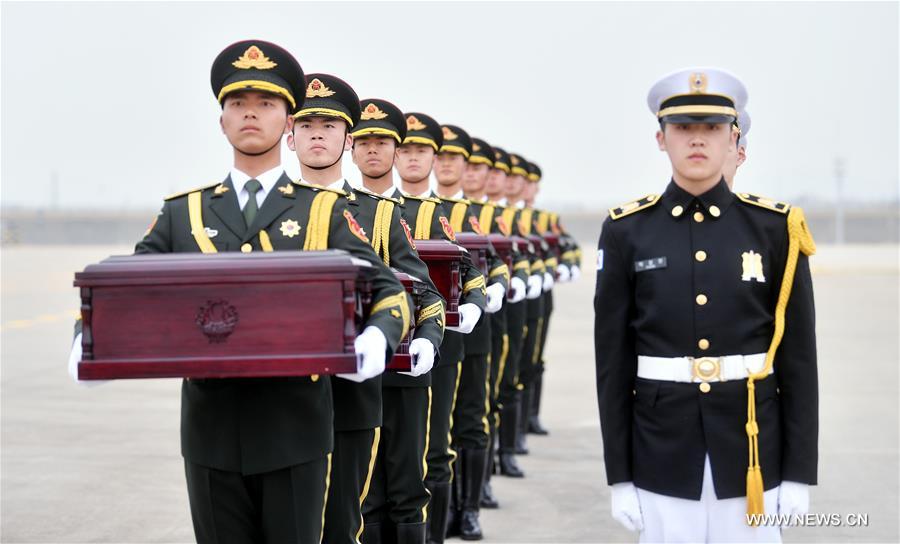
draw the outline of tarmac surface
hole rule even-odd
[[[193,537],[179,446],[179,380],[121,381],[88,388],[74,383],[67,376],[66,362],[72,339],[72,325],[79,304],[72,273],[111,254],[130,253],[131,246],[7,246],[2,249],[0,423],[2,521],[0,539],[4,542],[192,542]],[[820,387],[820,437],[819,486],[812,488],[811,513],[841,515],[845,525],[791,528],[783,532],[785,542],[886,542],[898,540],[898,479],[900,475],[898,403],[898,245],[868,246],[822,246],[812,262],[816,296]],[[542,419],[551,432],[550,437],[529,436],[530,455],[519,457],[526,479],[493,478],[494,488],[502,509],[481,513],[487,542],[636,542],[637,534],[624,531],[610,516],[594,383],[592,325],[594,239],[583,241],[585,272],[578,283],[558,285],[546,356],[547,363]],[[868,526],[847,526],[848,514],[868,514]]]

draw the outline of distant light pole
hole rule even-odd
[[[835,244],[845,244],[845,207],[843,191],[845,172],[845,166],[843,158],[836,158],[834,168],[836,191],[835,222]]]

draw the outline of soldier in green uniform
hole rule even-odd
[[[502,378],[516,375],[516,365],[521,344],[521,326],[515,342],[510,342],[507,317],[511,307],[518,309],[525,307],[521,303],[525,298],[530,266],[527,255],[514,243],[508,300],[498,312],[491,314],[491,365],[490,369],[491,435],[488,464],[482,491],[481,507],[486,508],[499,508],[499,503],[493,495],[490,480],[494,470],[496,453],[499,442],[498,432],[501,418],[500,388]],[[509,237],[513,234],[510,225],[503,217],[506,207],[505,189],[506,178],[510,171],[509,155],[500,147],[490,146],[491,167],[484,173],[478,157],[484,152],[472,149],[477,162],[473,164],[471,157],[464,182],[465,193],[471,200],[485,202],[478,219],[484,231]],[[490,218],[484,210],[493,208],[493,214]]]
[[[463,277],[462,296],[460,307],[461,321],[459,327],[447,327],[440,349],[441,363],[432,372],[432,403],[428,443],[426,485],[432,497],[428,510],[429,542],[443,542],[447,524],[451,483],[454,477],[453,463],[457,455],[450,447],[451,430],[454,422],[451,416],[455,408],[460,370],[464,356],[464,335],[472,332],[478,322],[487,303],[485,278],[469,260],[460,272]],[[455,241],[455,232],[440,200],[432,196],[428,181],[435,159],[435,153],[442,147],[444,137],[441,127],[434,119],[422,113],[406,113],[407,135],[397,154],[397,169],[402,181],[402,192],[405,202],[403,213],[417,239],[441,238]]]
[[[452,415],[453,425],[453,446],[460,458],[455,477],[455,503],[451,510],[448,525],[448,536],[459,534],[464,538],[473,540],[483,538],[478,517],[490,436],[489,411],[489,370],[491,350],[491,320],[483,315],[473,332],[466,336],[464,343],[464,358],[458,380],[457,401]],[[442,125],[444,140],[435,161],[435,172],[438,184],[435,196],[440,198],[454,230],[483,234],[478,218],[481,208],[480,204],[474,206],[464,195],[462,181],[475,146],[467,132],[456,125]],[[502,306],[509,279],[508,267],[491,249],[488,256],[487,314],[496,313]],[[492,217],[494,210],[488,209],[488,217]],[[445,387],[452,387],[453,383],[445,383]]]
[[[406,136],[406,121],[401,110],[391,103],[380,99],[367,99],[360,102],[362,110],[361,121],[353,128],[353,161],[361,171],[363,186],[354,190],[346,182],[344,189],[352,194],[351,208],[357,220],[370,235],[374,248],[387,265],[420,279],[427,285],[416,318],[415,332],[409,349],[414,365],[411,371],[385,374],[382,378],[383,416],[380,441],[369,487],[363,506],[365,525],[361,540],[367,544],[393,542],[425,544],[425,518],[429,495],[424,483],[426,442],[431,398],[431,369],[443,337],[445,302],[430,279],[427,265],[417,256],[410,228],[401,214],[404,198],[394,199],[393,166],[397,148]]]
[[[210,72],[213,92],[222,107],[221,128],[233,149],[234,161],[230,174],[222,181],[168,197],[157,219],[136,247],[135,253],[301,250],[341,248],[377,267],[373,308],[355,345],[361,358],[360,377],[380,373],[409,326],[409,305],[402,286],[376,256],[360,231],[349,221],[346,203],[340,194],[291,181],[281,168],[280,145],[283,135],[292,129],[291,113],[303,105],[305,81],[298,62],[280,46],[252,39],[233,44],[219,54]],[[193,523],[198,542],[315,542],[320,539],[332,449],[332,397],[329,377],[184,380],[182,388],[181,442]]]
[[[325,516],[324,542],[331,544],[357,543],[363,531],[362,504],[380,439],[382,416],[382,396],[381,377],[363,381],[337,378],[331,381],[334,398],[334,447],[331,483]],[[326,74],[309,74],[307,78],[304,107],[295,113],[293,131],[288,140],[289,147],[295,151],[300,163],[303,182],[326,187],[345,196],[351,196],[343,190],[345,182],[342,172],[341,161],[344,151],[350,148],[352,141],[351,131],[359,121],[361,113],[358,96],[346,82],[334,76]],[[344,221],[354,224],[364,235],[367,245],[372,243],[371,232],[360,227],[356,218],[359,203],[354,199],[347,203],[347,217]]]

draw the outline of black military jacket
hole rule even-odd
[[[746,379],[712,384],[707,394],[696,384],[636,378],[638,355],[662,357],[747,355],[767,352],[774,333],[774,316],[788,249],[786,216],[789,206],[744,194],[734,195],[723,180],[712,189],[696,198],[671,182],[662,196],[652,195],[612,210],[603,227],[599,242],[595,306],[596,377],[608,483],[632,481],[637,487],[666,495],[696,500],[700,498],[705,454],[710,457],[717,498],[745,496],[748,459]],[[816,353],[813,293],[807,257],[801,253],[786,314],[786,332],[774,359],[774,375],[755,383],[760,456],[765,489],[770,489],[783,480],[816,483],[818,415]]]
[[[308,240],[312,248],[339,248],[373,264],[378,272],[373,282],[373,304],[382,306],[364,324],[379,327],[388,340],[388,359],[405,333],[409,318],[408,300],[402,285],[374,252],[365,237],[353,224],[344,193],[293,182],[284,173],[265,200],[251,225],[246,226],[230,176],[223,182],[167,198],[155,223],[135,248],[135,253],[199,252],[201,242],[192,232],[202,231],[215,251],[302,250]],[[184,380],[182,388],[181,436],[183,457],[190,462],[222,470],[251,474],[271,471],[323,457],[333,449],[333,411],[331,386],[328,377],[288,378]],[[197,202],[200,216],[193,219],[200,224],[191,226],[190,202]],[[320,213],[310,214],[315,199]],[[308,230],[318,234],[308,238]]]
[[[403,201],[370,192],[364,188],[355,189],[345,182],[344,191],[352,193],[348,204],[354,216],[367,232],[372,243],[380,246],[375,249],[386,265],[417,278],[425,284],[420,312],[414,316],[416,321],[414,338],[427,338],[435,347],[435,365],[439,362],[439,348],[443,339],[446,303],[430,279],[428,267],[417,255],[411,230],[402,215]],[[416,377],[390,372],[379,378],[386,387],[428,387],[431,383],[431,373]],[[341,409],[336,390],[336,418]],[[382,224],[376,224],[376,217],[381,218]],[[387,222],[381,215],[388,217]]]

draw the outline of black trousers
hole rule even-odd
[[[461,366],[456,402],[453,412],[452,444],[454,449],[486,449],[488,445],[490,432],[490,425],[488,420],[489,404],[489,376],[490,354],[467,354]]]
[[[545,364],[544,357],[544,353],[546,346],[549,328],[550,318],[553,311],[553,291],[551,290],[543,295],[543,322],[541,328],[541,335],[538,341],[538,346],[537,367],[535,371],[535,379],[539,379],[544,371]]]
[[[492,339],[492,347],[491,358],[489,362],[489,378],[490,388],[489,392],[491,424],[495,426],[499,424],[499,414],[500,408],[498,400],[501,379],[506,369],[509,349],[509,337],[507,330],[506,303],[501,310],[491,315]]]
[[[453,476],[453,465],[456,455],[450,447],[451,433],[453,425],[453,412],[456,401],[456,395],[462,362],[458,358],[456,364],[443,362],[432,370],[432,402],[429,427],[429,434],[427,454],[426,458],[428,467],[425,480],[430,484],[443,483],[451,483]]]
[[[523,301],[509,306],[507,312],[507,322],[508,350],[503,372],[501,376],[498,394],[498,404],[502,407],[505,403],[515,402],[519,380],[519,369],[524,337],[526,317],[526,302]]]
[[[427,465],[425,457],[428,438],[429,415],[431,406],[431,387],[383,387],[383,422],[376,460],[368,494],[363,504],[363,515],[366,523],[382,523],[389,521],[395,524],[420,523],[425,521],[425,512],[430,497],[424,483]]]
[[[538,360],[540,349],[540,341],[542,334],[544,322],[543,315],[543,295],[536,299],[526,301],[528,305],[528,312],[526,324],[527,327],[522,349],[519,365],[519,382],[524,388],[528,388],[534,379],[536,375],[538,367]]]
[[[334,431],[334,451],[332,455],[332,463],[331,478],[325,515],[323,542],[329,544],[357,544],[363,529],[362,504],[366,497],[380,440],[381,428],[350,431]]]
[[[321,540],[323,511],[327,492],[331,456],[270,472],[251,475],[218,470],[184,461],[191,513],[197,542],[201,544],[212,543],[257,543],[262,542],[315,544]]]

